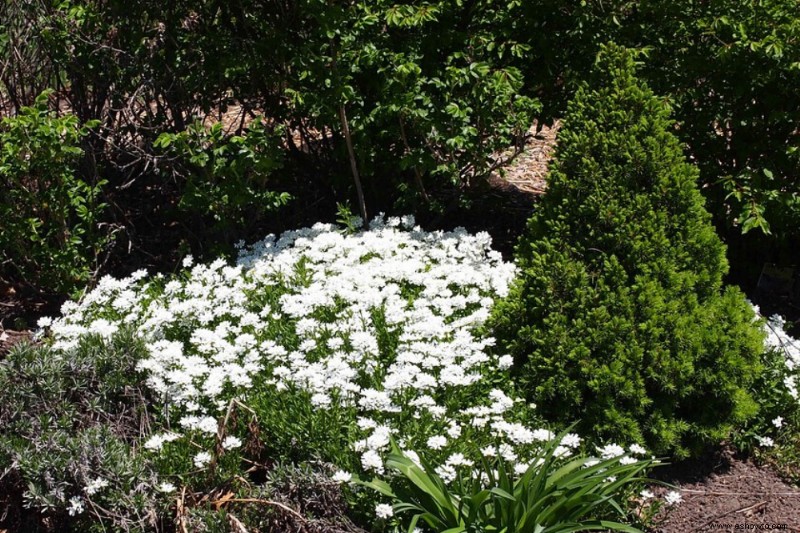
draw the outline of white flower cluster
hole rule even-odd
[[[84,503],[83,499],[79,496],[72,496],[69,501],[69,505],[67,508],[68,514],[71,516],[75,516],[83,513],[85,509]]]
[[[87,495],[91,496],[99,492],[103,489],[107,487],[109,484],[107,480],[103,478],[98,477],[88,483],[84,489]]]
[[[800,341],[789,336],[785,330],[785,321],[780,315],[774,315],[766,322],[765,329],[767,336],[766,343],[768,347],[775,349],[782,353],[786,359],[786,364],[790,374],[784,379],[784,384],[793,398],[798,399],[798,374],[800,374]]]
[[[470,468],[481,457],[465,458],[463,442],[495,443],[486,452],[524,463],[526,452],[555,436],[547,430],[524,427],[510,416],[517,402],[494,384],[506,381],[511,357],[488,352],[495,340],[478,333],[488,317],[495,297],[506,295],[516,270],[491,248],[488,233],[472,235],[460,228],[452,232],[424,232],[409,219],[378,218],[363,232],[343,235],[335,226],[323,224],[270,237],[242,251],[234,267],[220,259],[208,265],[196,264],[181,277],[169,281],[140,272],[121,280],[106,278],[79,303],[65,303],[62,317],[44,324],[50,327],[57,348],[68,350],[88,334],[107,338],[123,328],[132,329],[148,343],[149,355],[139,366],[147,373],[149,386],[178,411],[184,431],[214,439],[223,410],[232,397],[246,402],[247,391],[256,386],[305,391],[316,409],[325,410],[337,404],[355,410],[363,437],[352,445],[365,471],[382,472],[392,436],[411,449],[430,449],[441,458],[439,469],[450,479],[458,468]],[[180,435],[168,432],[151,436],[144,447],[155,452]],[[572,433],[562,440],[559,455],[568,456],[581,439]],[[213,459],[207,451],[193,456],[193,466],[203,468]],[[239,448],[241,440],[230,435],[222,444],[225,449]],[[387,335],[394,339],[390,349],[380,344]],[[349,476],[340,472],[334,479],[343,483]],[[390,516],[387,507],[381,507],[381,515]]]

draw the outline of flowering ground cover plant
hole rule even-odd
[[[766,350],[762,356],[765,371],[754,384],[752,390],[760,406],[759,416],[750,423],[740,429],[734,437],[734,443],[738,449],[755,452],[756,457],[773,465],[782,476],[797,483],[800,479],[800,471],[797,466],[800,462],[800,398],[797,393],[800,382],[800,340],[792,337],[786,330],[786,320],[779,315],[774,315],[768,318],[760,318],[766,336],[765,343]],[[754,305],[756,313],[760,316],[760,309]]]
[[[62,317],[40,321],[51,339],[47,357],[53,361],[70,361],[78,352],[103,353],[110,346],[126,346],[119,339],[133,339],[138,349],[128,351],[125,387],[143,380],[150,405],[147,423],[137,421],[139,438],[128,436],[128,451],[147,475],[135,492],[138,498],[150,497],[161,502],[146,506],[148,513],[179,513],[184,505],[208,506],[222,512],[254,492],[255,479],[246,474],[267,470],[277,462],[323,461],[339,470],[329,477],[331,484],[347,482],[353,477],[395,479],[387,463],[393,441],[406,457],[423,457],[443,483],[453,486],[474,475],[485,456],[500,457],[513,477],[537,470],[539,453],[549,446],[556,461],[565,461],[579,449],[581,437],[570,433],[556,437],[550,430],[521,424],[537,419],[531,407],[516,399],[508,372],[512,358],[491,350],[494,342],[483,327],[496,297],[505,295],[516,270],[491,248],[488,234],[469,235],[465,230],[428,233],[415,226],[412,218],[378,218],[364,231],[354,232],[323,224],[267,238],[241,250],[235,265],[221,259],[207,265],[194,265],[187,256],[183,273],[171,278],[138,272],[125,279],[105,278],[78,303],[65,303]],[[97,467],[76,478],[67,469],[46,501],[62,513],[102,528],[109,516],[96,509],[125,509],[104,499],[116,493],[117,480],[104,478],[112,469]],[[347,490],[354,509],[378,530],[401,525],[392,505],[375,492],[353,485]],[[611,445],[598,451],[601,457],[618,457],[629,464],[641,452]]]

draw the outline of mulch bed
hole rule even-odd
[[[764,531],[769,530],[800,532],[800,488],[787,484],[769,467],[756,465],[748,459],[737,457],[729,451],[723,451],[700,460],[665,467],[664,472],[653,472],[661,479],[677,486],[683,499],[681,503],[662,510],[651,533],[665,533],[740,530]],[[669,489],[659,488],[655,493],[663,495]]]
[[[30,332],[26,331],[4,330],[0,328],[0,358],[2,358],[9,350],[12,346],[22,341],[30,340],[32,336]]]

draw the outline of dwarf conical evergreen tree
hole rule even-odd
[[[686,162],[672,129],[667,106],[636,78],[632,56],[624,49],[610,44],[599,54],[592,84],[581,88],[570,105],[548,179],[548,190],[516,249],[520,276],[508,299],[498,305],[493,319],[499,341],[515,358],[520,384],[545,417],[560,422],[580,421],[579,428],[587,435],[647,444],[654,453],[685,457],[725,438],[734,425],[742,423],[758,410],[747,389],[760,370],[759,359],[763,340],[751,308],[737,289],[723,289],[722,279],[727,269],[724,246],[714,231],[697,184],[697,169]]]

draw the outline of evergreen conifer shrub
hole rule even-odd
[[[514,356],[519,381],[545,417],[558,422],[580,421],[580,431],[608,438],[645,443],[653,452],[680,458],[696,454],[708,445],[721,442],[732,428],[756,414],[758,407],[746,390],[759,373],[763,339],[753,311],[740,291],[722,284],[727,268],[724,245],[714,231],[697,184],[698,170],[684,160],[678,141],[672,133],[668,107],[636,78],[632,56],[624,48],[607,44],[599,54],[591,85],[583,85],[570,105],[548,181],[548,191],[515,250],[520,273],[509,297],[495,308],[493,321],[500,344]]]

